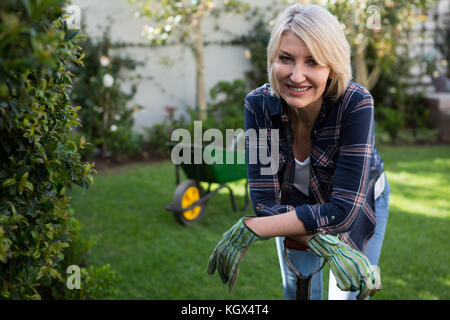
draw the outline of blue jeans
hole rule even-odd
[[[385,233],[388,217],[390,187],[386,179],[384,192],[375,200],[375,205],[376,225],[374,234],[370,239],[367,244],[365,253],[372,265],[378,265]],[[281,272],[284,291],[284,296],[286,300],[296,300],[296,275],[286,266],[284,258],[284,237],[277,237],[276,240],[277,249]],[[301,274],[308,275],[318,269],[322,264],[322,259],[310,252],[304,251],[292,250],[288,249],[287,253],[290,261]],[[358,292],[341,291],[336,285],[332,272],[330,272],[329,293],[329,300],[355,300]],[[322,270],[312,277],[310,300],[321,300],[323,295],[323,279]]]

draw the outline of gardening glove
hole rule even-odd
[[[359,251],[353,249],[348,245],[341,241],[335,236],[328,234],[316,234],[308,240],[307,245],[314,253],[323,258],[326,259],[336,279],[337,285],[343,291],[359,291],[357,299],[361,300],[373,295],[382,288],[381,283],[380,273],[378,268],[371,265],[367,257]]]
[[[222,238],[215,248],[209,259],[207,270],[208,274],[212,275],[215,272],[216,268],[224,284],[228,282],[229,291],[231,292],[236,281],[239,271],[239,264],[245,255],[250,245],[254,242],[260,240],[266,240],[269,238],[265,238],[258,235],[252,230],[245,225],[244,220],[251,217],[247,216],[240,219],[233,227],[223,234]]]

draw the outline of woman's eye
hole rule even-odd
[[[312,65],[317,65],[317,63],[314,59],[310,59],[309,61],[308,59],[308,63]]]
[[[279,58],[281,61],[290,61],[291,60],[290,57],[284,55],[280,55]]]

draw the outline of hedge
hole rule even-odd
[[[39,285],[43,280],[62,279],[60,264],[64,258],[63,251],[69,246],[71,233],[67,226],[69,202],[68,192],[74,183],[86,188],[93,181],[91,164],[81,161],[79,150],[85,142],[82,138],[79,142],[71,141],[69,137],[73,128],[79,125],[77,112],[80,108],[69,104],[72,76],[68,70],[71,63],[82,64],[83,54],[76,41],[81,37],[79,30],[69,30],[64,22],[63,7],[67,1],[56,0],[36,1],[1,0],[0,6],[0,200],[0,297],[10,299],[40,299]]]

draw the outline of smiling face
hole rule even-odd
[[[273,63],[273,73],[278,84],[280,96],[284,99],[289,106],[296,108],[305,108],[311,106],[320,106],[322,102],[322,96],[325,90],[330,71],[330,67],[320,65],[314,60],[310,51],[307,47],[303,40],[291,32],[287,32],[282,36],[275,60]]]

